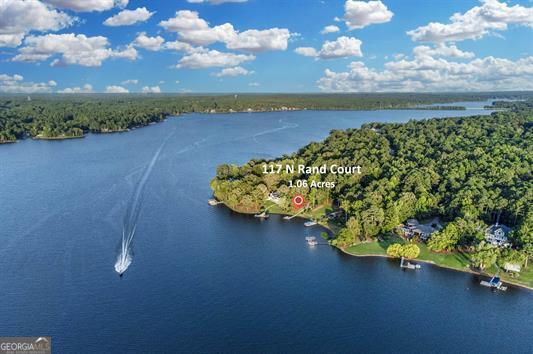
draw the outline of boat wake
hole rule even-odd
[[[123,229],[119,253],[114,267],[116,272],[121,276],[126,271],[133,261],[132,242],[136,231],[138,218],[143,205],[145,185],[158,159],[165,144],[173,134],[172,131],[163,141],[155,153],[145,170],[134,191],[130,200],[129,206],[124,217],[123,224]]]
[[[267,130],[257,133],[252,136],[253,141],[257,143],[260,143],[257,139],[257,137],[264,135],[273,133],[287,129],[291,129],[296,128],[300,125],[293,123],[286,122],[281,119],[279,119],[278,123],[285,123],[284,125],[280,127]]]

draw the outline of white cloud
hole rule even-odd
[[[79,12],[89,12],[96,11],[100,12],[102,11],[109,10],[115,7],[123,8],[127,6],[129,0],[44,0],[44,1],[57,7],[62,8],[68,9]]]
[[[410,60],[402,60],[387,62],[382,71],[367,67],[363,62],[352,62],[348,67],[348,71],[342,72],[335,72],[327,68],[324,75],[318,82],[319,88],[324,91],[343,92],[410,91],[481,91],[504,90],[533,90],[533,57],[527,57],[514,61],[490,56],[465,62],[455,62],[440,58],[436,59],[430,56],[420,56]]]
[[[143,22],[147,21],[155,12],[150,12],[144,7],[140,8],[133,10],[123,10],[117,14],[113,16],[106,19],[103,24],[107,26],[119,26],[132,25],[136,23]]]
[[[300,47],[295,49],[296,53],[304,56],[313,57],[324,59],[340,58],[344,57],[355,56],[362,57],[361,45],[362,43],[358,38],[342,36],[333,41],[325,41],[322,47],[319,51],[311,47]]]
[[[156,51],[160,50],[163,43],[164,43],[164,39],[160,36],[152,37],[148,37],[145,32],[141,32],[136,38],[133,43],[133,45],[139,47],[152,51]]]
[[[88,84],[86,84],[82,87],[78,87],[66,88],[62,90],[59,90],[58,93],[71,93],[75,94],[80,93],[94,93],[92,85]]]
[[[450,23],[446,24],[436,22],[432,22],[426,25],[407,32],[413,41],[441,42],[452,41],[459,41],[467,39],[478,39],[492,32],[506,30],[509,24],[515,24],[533,27],[533,8],[519,5],[510,6],[506,3],[495,0],[484,0],[480,6],[476,6],[464,13],[456,13],[450,17]]]
[[[198,11],[181,10],[176,12],[175,17],[160,22],[159,25],[168,31],[177,33],[181,41],[194,45],[204,46],[218,42],[224,43],[228,49],[232,49],[257,52],[268,50],[286,50],[288,41],[291,35],[288,29],[274,28],[263,30],[257,30],[253,29],[240,32],[235,30],[232,24],[226,23],[212,27],[210,27],[208,22],[199,17]]]
[[[334,25],[328,25],[327,27],[326,25],[320,33],[323,34],[325,34],[339,32],[340,30],[340,28],[338,26]]]
[[[242,67],[238,66],[236,67],[224,68],[224,69],[213,75],[219,77],[230,76],[235,77],[233,76],[238,76],[249,75],[253,73],[253,71],[250,71]]]
[[[176,85],[177,84],[180,84],[180,81],[179,80],[175,80]]]
[[[0,47],[15,47],[20,45],[25,35],[32,31],[38,31],[43,32],[52,31],[56,31],[69,26],[75,21],[75,18],[71,17],[65,13],[56,10],[36,0],[21,1],[19,0],[0,0]]]
[[[121,50],[112,50],[110,56],[110,57],[114,58],[118,58],[130,60],[136,60],[138,57],[138,53],[137,51],[132,45],[128,45],[125,49]]]
[[[129,93],[129,90],[121,86],[113,85],[106,87],[106,93]]]
[[[253,87],[258,87],[261,85],[257,82],[250,82],[248,85],[248,86]]]
[[[16,61],[43,61],[59,54],[60,57],[53,60],[51,66],[61,66],[73,64],[92,67],[101,65],[103,61],[111,57],[133,60],[137,58],[137,51],[131,45],[122,51],[115,51],[109,48],[107,38],[102,36],[88,37],[82,34],[76,35],[72,33],[68,34],[49,34],[41,36],[28,36],[24,42],[24,46],[18,50],[19,53],[11,60]]]
[[[440,43],[433,48],[431,48],[428,46],[418,46],[413,49],[413,54],[417,57],[425,56],[438,57],[448,57],[463,58],[467,59],[475,57],[475,55],[473,52],[469,52],[463,51],[459,49],[454,45],[447,46],[445,43]]]
[[[260,51],[275,50],[287,50],[288,41],[291,35],[288,29],[272,28],[273,29],[261,30],[248,30],[243,32],[237,33],[226,41],[226,47],[229,49],[258,52]]]
[[[188,43],[183,42],[179,41],[175,41],[171,42],[165,42],[164,44],[164,48],[166,49],[180,51],[188,52],[201,51],[207,50],[201,47],[194,47]]]
[[[251,55],[228,53],[220,52],[216,50],[211,50],[203,52],[197,52],[186,55],[182,57],[176,66],[178,68],[185,68],[196,69],[212,67],[230,67],[237,66],[243,62],[247,61],[251,61],[255,59],[255,56]]]
[[[134,85],[138,84],[139,80],[137,79],[127,79],[129,80],[122,81],[121,84],[124,85],[128,85],[132,84]]]
[[[315,48],[311,47],[299,47],[294,50],[297,54],[309,57],[318,57],[318,52]]]
[[[145,86],[142,88],[142,92],[145,93],[161,93],[161,90],[159,86],[155,86],[151,87],[147,86]]]
[[[248,1],[246,0],[187,0],[187,2],[192,3],[208,3],[217,5],[225,3],[243,3]]]
[[[51,92],[52,90],[57,84],[55,81],[51,80],[47,82],[36,83],[32,82],[24,82],[23,76],[18,74],[10,75],[4,74],[0,74],[0,92],[7,93],[44,93]]]
[[[372,24],[377,24],[389,22],[394,14],[380,1],[363,1],[347,0],[345,3],[345,13],[343,18],[347,27],[350,29],[358,29],[363,28]]]

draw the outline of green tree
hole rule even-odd
[[[471,263],[473,266],[483,270],[490,267],[497,261],[499,254],[499,250],[497,247],[489,245],[482,241],[478,246],[475,253],[471,254]]]
[[[409,259],[414,259],[418,257],[420,253],[420,248],[415,244],[409,243],[411,244],[406,244],[401,247],[400,254],[403,257]]]
[[[394,243],[390,245],[389,245],[386,251],[388,256],[395,258],[397,258],[401,257],[402,249],[402,245],[398,243]]]

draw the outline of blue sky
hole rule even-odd
[[[335,92],[533,90],[533,32],[533,10],[531,1],[405,0],[361,1],[349,0],[232,0],[168,0],[162,1],[122,0],[0,0],[0,92],[197,92]],[[326,26],[332,26],[329,33],[321,33]]]

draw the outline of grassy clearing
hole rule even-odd
[[[469,255],[461,252],[437,253],[430,251],[424,243],[418,243],[420,250],[420,254],[417,260],[430,262],[438,266],[449,268],[462,271],[470,271],[470,259]],[[396,235],[387,235],[380,241],[360,243],[349,247],[344,251],[357,256],[387,256],[386,250],[390,244],[396,243],[405,244],[407,241]],[[500,269],[499,275],[504,281],[533,288],[533,265],[521,271],[518,277],[513,277]],[[488,274],[496,274],[498,270],[496,265],[484,271]]]

